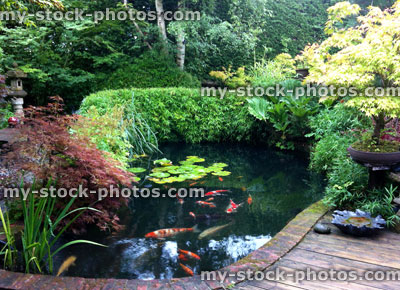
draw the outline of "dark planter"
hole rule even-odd
[[[347,150],[350,154],[351,158],[355,161],[364,165],[369,165],[374,167],[385,166],[392,166],[396,164],[400,163],[400,152],[388,153],[381,153],[361,151],[356,150],[350,146]]]
[[[299,79],[303,79],[307,77],[309,74],[309,69],[297,69],[296,72],[298,76]]]

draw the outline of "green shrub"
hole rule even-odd
[[[104,114],[117,105],[128,106],[132,100],[132,93],[134,93],[135,107],[156,135],[160,142],[169,141],[183,141],[191,143],[230,141],[250,141],[254,136],[263,137],[257,133],[260,125],[248,114],[245,104],[245,99],[233,96],[227,96],[223,99],[212,97],[202,97],[199,89],[177,88],[168,88],[160,89],[155,88],[151,89],[129,89],[110,91],[104,91],[93,94],[85,98],[81,106],[82,113],[88,112],[90,107],[95,106],[100,114]]]
[[[117,70],[109,76],[105,76],[104,85],[100,85],[100,89],[110,89],[135,88],[152,88],[175,87],[180,87],[195,88],[200,87],[200,81],[190,74],[179,69],[172,58],[165,54],[151,51],[145,53],[139,57],[134,59],[132,63],[128,64]]]
[[[86,114],[91,117],[81,116],[71,127],[71,132],[82,136],[89,137],[91,142],[96,144],[97,149],[110,153],[111,158],[120,161],[125,166],[127,165],[129,154],[129,150],[131,146],[127,140],[127,134],[125,133],[126,125],[123,121],[124,111],[122,107],[115,106],[102,115],[93,106]]]
[[[311,153],[311,160],[310,167],[314,170],[320,172],[331,171],[333,164],[333,160],[347,158],[347,148],[356,141],[356,133],[370,126],[371,120],[363,115],[358,111],[344,106],[345,105],[340,103],[331,108],[326,108],[316,115],[310,118],[309,123],[312,132],[306,136],[313,137],[318,141]]]
[[[0,107],[0,129],[3,129],[8,127],[8,119],[14,115],[13,111],[12,106],[11,104],[7,104],[6,106],[2,107]]]
[[[317,142],[311,153],[311,161],[310,165],[311,169],[320,172],[326,172],[328,184],[326,188],[324,202],[328,205],[335,208],[351,210],[360,209],[369,212],[375,216],[381,214],[390,224],[399,219],[393,211],[391,203],[395,195],[396,188],[394,188],[390,185],[384,189],[378,189],[371,191],[367,190],[368,178],[368,169],[351,160],[346,149],[358,138],[359,132],[364,130],[370,126],[371,120],[355,109],[346,107],[341,102],[332,108],[327,108],[323,110],[317,115],[310,118],[309,125],[313,132],[307,136],[315,138]]]

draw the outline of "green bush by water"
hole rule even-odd
[[[248,114],[245,99],[229,95],[222,99],[214,97],[202,97],[199,89],[179,88],[154,88],[150,89],[129,89],[102,91],[91,95],[85,98],[81,106],[81,113],[86,114],[91,106],[95,106],[100,114],[104,114],[116,105],[121,105],[127,108],[132,101],[132,93],[134,96],[136,109],[146,121],[160,142],[173,141],[184,141],[189,143],[235,141],[250,141],[254,136],[263,137],[258,134],[260,124]]]
[[[332,108],[326,108],[316,115],[310,118],[309,125],[313,132],[307,136],[316,138],[316,143],[311,153],[311,159],[310,168],[313,170],[326,173],[328,183],[325,192],[325,196],[324,200],[326,204],[334,208],[352,210],[359,209],[367,211],[376,216],[379,214],[386,218],[389,224],[398,219],[393,210],[391,203],[396,193],[396,189],[389,184],[383,189],[370,191],[367,189],[368,179],[368,169],[353,161],[349,157],[346,149],[359,138],[359,132],[371,127],[371,120],[363,115],[357,110],[345,106],[339,103]]]
[[[105,76],[104,85],[100,86],[100,89],[105,89],[138,88],[154,88],[175,87],[198,88],[200,87],[200,81],[195,77],[190,74],[179,69],[176,65],[172,57],[163,53],[158,53],[154,51],[149,51],[139,57],[134,59],[132,63],[128,64],[117,70],[109,76]]]

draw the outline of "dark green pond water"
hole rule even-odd
[[[230,165],[224,170],[231,171],[231,175],[222,177],[222,181],[218,176],[210,175],[197,181],[196,188],[203,188],[207,191],[227,189],[232,191],[225,196],[215,197],[216,208],[201,207],[194,202],[207,199],[185,198],[182,205],[175,198],[135,199],[131,201],[129,209],[123,216],[122,223],[126,226],[125,230],[112,237],[105,237],[90,232],[86,238],[108,245],[108,248],[80,245],[65,250],[56,260],[56,268],[68,257],[74,254],[77,258],[76,265],[63,274],[70,276],[112,278],[145,279],[183,277],[188,275],[179,266],[180,261],[198,274],[202,271],[216,270],[233,263],[246,256],[263,245],[301,211],[323,196],[323,183],[321,177],[307,171],[308,163],[306,157],[295,153],[280,153],[267,148],[240,144],[212,144],[202,145],[168,144],[160,147],[164,155],[151,156],[152,160],[167,157],[175,164],[189,156],[195,155],[207,159],[201,165],[208,166],[219,161]],[[166,228],[189,228],[197,224],[200,232],[219,225],[231,224],[213,235],[199,240],[199,233],[185,233],[163,240],[149,239],[143,238],[147,233]],[[178,249],[188,250],[200,256],[201,260],[190,260],[184,263],[178,259]],[[230,198],[236,203],[245,202],[234,214],[226,214],[225,210],[229,204]],[[152,169],[152,162],[148,159],[143,159],[134,165]],[[142,186],[160,187],[165,191],[165,186],[143,181]],[[172,186],[178,188],[194,183],[189,181]],[[250,206],[246,202],[250,193],[254,201]],[[196,221],[188,212],[196,213]],[[137,176],[145,177],[148,172]]]

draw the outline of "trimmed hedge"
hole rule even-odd
[[[259,140],[266,135],[261,134],[264,125],[248,114],[247,105],[244,98],[239,98],[235,96],[227,96],[223,99],[212,97],[202,97],[199,89],[175,88],[154,88],[150,89],[128,89],[103,91],[90,95],[83,100],[80,113],[85,114],[91,106],[95,106],[100,114],[103,114],[115,106],[119,105],[125,106],[134,100],[137,111],[142,115],[156,134],[160,142],[169,141],[183,141],[191,143],[233,141],[249,141],[255,138]]]

